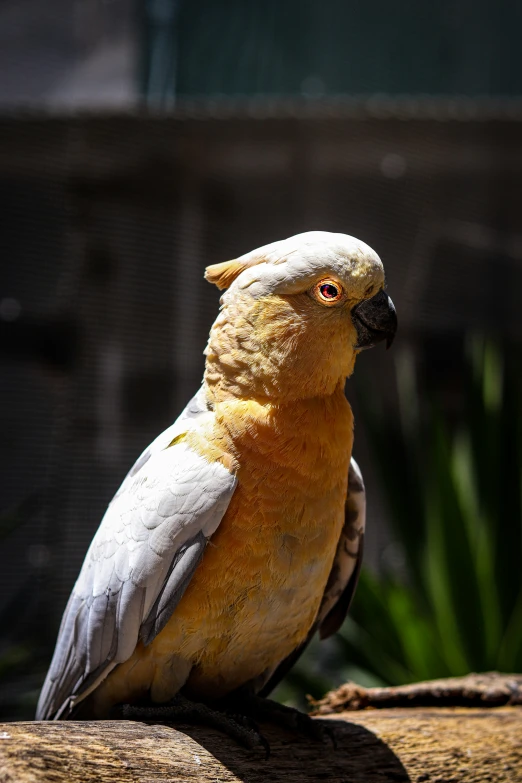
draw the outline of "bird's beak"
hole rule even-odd
[[[391,298],[381,289],[375,296],[356,305],[352,310],[352,319],[357,331],[357,342],[356,349],[363,350],[371,347],[386,339],[386,347],[389,348],[393,341],[397,328],[397,317],[395,308]]]

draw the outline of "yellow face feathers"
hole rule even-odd
[[[207,267],[206,279],[227,290],[221,300],[221,311],[212,329],[206,351],[207,358],[205,380],[210,393],[216,399],[253,396],[282,402],[332,394],[352,372],[358,349],[358,330],[352,318],[352,310],[384,289],[384,273],[381,261],[371,248],[353,237],[325,232],[309,232],[259,249],[236,260]]]

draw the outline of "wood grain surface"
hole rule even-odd
[[[348,783],[378,783],[408,781],[436,783],[480,782],[485,781],[522,783],[522,707],[492,708],[401,708],[342,713],[325,718],[335,730],[336,750],[330,742],[316,742],[292,732],[266,725],[261,727],[272,748],[267,760],[263,750],[247,751],[217,731],[201,727],[174,727],[164,724],[149,724],[126,721],[73,722],[27,722],[0,724],[0,783],[95,783],[177,783],[182,780],[227,783],[232,781],[290,783],[327,780]]]

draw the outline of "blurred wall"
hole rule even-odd
[[[441,0],[437,3],[415,0],[390,3],[385,0],[284,0],[226,0],[143,0],[142,34],[145,95],[154,100],[172,100],[173,96],[260,95],[301,95],[311,98],[343,94],[510,96],[522,94],[522,53],[517,39],[522,22],[522,5],[510,0]]]
[[[166,106],[186,97],[261,96],[302,96],[308,99],[337,95],[389,95],[520,96],[522,92],[522,51],[517,40],[522,21],[522,6],[509,0],[445,0],[435,3],[405,0],[398,6],[379,0],[361,3],[351,0],[76,0],[4,0],[0,5],[0,107],[36,105],[48,108],[85,107],[97,108],[126,107],[145,101]]]
[[[38,106],[53,109],[72,107],[122,107],[134,104],[138,96],[137,23],[136,3],[132,0],[3,0],[0,4],[0,110],[24,106]]]

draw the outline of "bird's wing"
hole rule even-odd
[[[345,619],[355,593],[363,558],[366,515],[366,500],[364,484],[361,472],[356,461],[352,458],[350,464],[348,483],[348,491],[345,506],[345,522],[342,530],[332,568],[327,584],[317,619],[320,638],[325,639],[337,632]]]
[[[143,467],[151,457],[171,445],[175,439],[194,427],[199,425],[212,413],[206,400],[203,388],[200,388],[173,424],[161,433],[155,439],[142,453],[129,471],[114,497],[112,503],[126,491],[127,487],[131,484],[134,477]]]
[[[268,672],[256,682],[252,683],[254,690],[259,690],[260,695],[267,696],[288,673],[304,651],[317,630],[321,639],[327,638],[339,630],[348,612],[357,584],[362,563],[366,512],[365,490],[362,475],[356,461],[352,458],[350,463],[347,496],[345,506],[345,520],[332,567],[317,617],[306,639],[285,659],[272,672]]]
[[[180,419],[155,442],[126,478],[120,491],[110,504],[91,545],[64,614],[53,659],[39,701],[36,719],[65,718],[77,703],[87,696],[114,667],[131,656],[140,637],[146,645],[162,630],[181,598],[202,556],[208,540],[217,528],[228,506],[236,485],[236,477],[220,462],[210,462],[191,449],[184,441],[184,432],[194,426],[185,412]],[[208,411],[200,416],[212,416]]]

